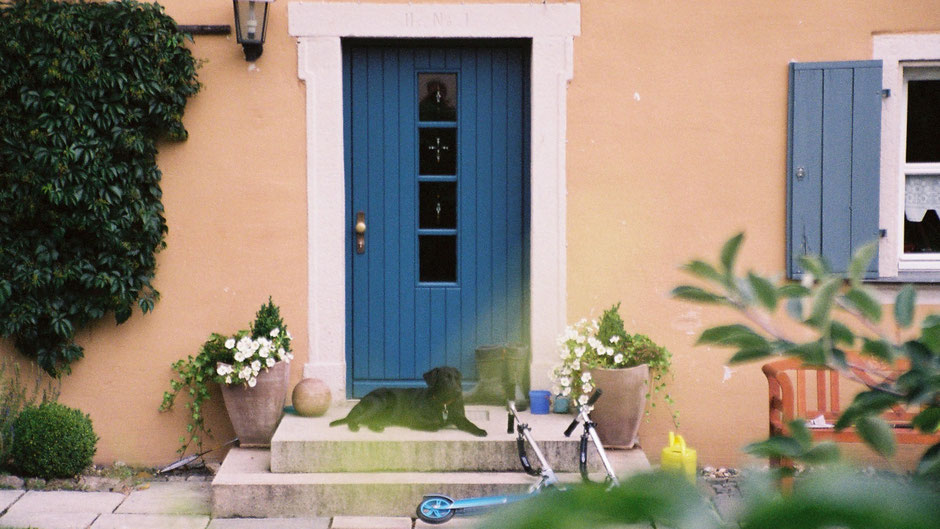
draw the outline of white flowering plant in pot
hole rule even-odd
[[[665,389],[671,365],[671,353],[665,348],[658,345],[645,335],[627,333],[619,311],[620,302],[605,310],[600,319],[583,319],[568,327],[558,338],[558,347],[561,363],[554,367],[550,375],[553,382],[553,394],[568,397],[579,405],[585,405],[590,395],[596,389],[590,370],[596,368],[628,368],[645,364],[649,365],[652,382],[650,386],[652,393],[657,394]],[[671,408],[673,401],[668,393],[663,393],[663,399]],[[672,411],[673,421],[677,423],[679,413]]]
[[[170,380],[171,391],[164,393],[160,411],[167,411],[172,409],[176,397],[185,387],[192,400],[185,404],[190,414],[190,421],[186,428],[187,434],[179,438],[180,446],[179,451],[182,455],[193,443],[201,452],[203,438],[211,434],[205,423],[202,405],[211,398],[211,383],[231,385],[244,385],[250,388],[256,386],[258,375],[280,362],[289,362],[294,358],[291,349],[291,336],[279,313],[279,307],[270,300],[260,308],[249,330],[241,330],[232,335],[212,333],[195,356],[191,355],[172,364],[176,376]]]

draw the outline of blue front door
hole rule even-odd
[[[474,349],[483,344],[524,342],[526,338],[528,198],[528,51],[527,44],[513,41],[420,42],[344,40],[344,100],[347,206],[347,361],[350,396],[358,397],[377,387],[423,386],[422,373],[433,367],[447,365],[459,368],[466,379],[474,379]]]

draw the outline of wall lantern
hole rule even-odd
[[[235,15],[236,41],[243,46],[246,61],[254,61],[262,55],[263,45],[265,38],[268,10],[268,5],[275,0],[233,0]]]

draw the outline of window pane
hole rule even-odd
[[[419,106],[419,121],[456,121],[456,74],[428,73],[418,74]]]
[[[419,237],[419,281],[424,282],[456,282],[457,278],[456,236],[448,236],[428,235]]]
[[[940,162],[940,80],[909,80],[908,87],[906,158],[906,162]]]
[[[937,214],[940,209],[940,175],[907,175],[905,188],[904,241],[904,253],[935,253],[940,252],[940,219]]]
[[[419,170],[421,175],[456,175],[456,128],[423,128],[419,130],[420,147]]]
[[[419,187],[419,202],[420,206],[419,219],[419,227],[425,229],[438,229],[443,228],[452,229],[457,227],[456,196],[457,182],[420,182]]]

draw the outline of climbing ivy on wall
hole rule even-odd
[[[0,335],[12,339],[16,347],[52,375],[69,372],[69,364],[83,356],[83,349],[74,342],[75,331],[112,312],[118,324],[128,320],[136,303],[144,313],[152,310],[159,295],[153,284],[156,253],[165,246],[166,225],[161,201],[160,172],[156,165],[157,139],[183,140],[188,136],[181,120],[187,99],[199,91],[196,62],[183,42],[186,37],[159,5],[127,0],[107,3],[76,1],[14,0],[0,4]]]

